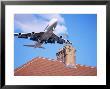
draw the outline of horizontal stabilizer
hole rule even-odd
[[[35,45],[23,45],[26,46],[31,47],[35,47]]]
[[[46,49],[44,47],[40,46],[41,47],[37,47],[34,45],[25,45],[23,46],[32,47],[37,48],[41,48]]]

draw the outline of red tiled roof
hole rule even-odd
[[[66,67],[64,63],[60,62],[57,60],[48,60],[47,58],[43,58],[37,57],[39,58],[34,58],[34,59],[30,61],[18,68],[14,70],[14,75],[17,76],[96,76],[97,74],[97,68],[95,67],[86,66],[78,64],[77,63],[76,68],[70,68]]]

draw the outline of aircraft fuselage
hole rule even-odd
[[[42,35],[41,40],[42,41],[48,40],[50,38],[53,33],[54,29],[55,29],[57,24],[57,20],[56,19],[52,19],[49,23],[45,30],[47,31]]]

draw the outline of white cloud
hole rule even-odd
[[[63,17],[61,15],[57,14],[41,14],[37,15],[27,14],[19,14],[15,15],[15,30],[19,28],[21,31],[26,33],[29,32],[39,32],[44,31],[44,30],[48,23],[50,19],[55,18],[59,19],[58,20],[58,24],[54,32],[56,34],[60,34],[68,32],[67,31],[67,27],[65,26],[65,22]]]
[[[60,15],[58,14],[41,14],[43,15],[39,15],[43,18],[49,20],[53,18],[57,18],[59,23],[65,24],[64,18]]]
[[[58,24],[54,32],[56,34],[60,34],[67,33],[67,28],[63,25]]]

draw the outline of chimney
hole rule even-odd
[[[76,66],[76,57],[75,53],[76,51],[74,47],[70,44],[68,44],[66,45],[56,53],[57,59],[59,61],[64,63],[66,67],[75,68]]]

